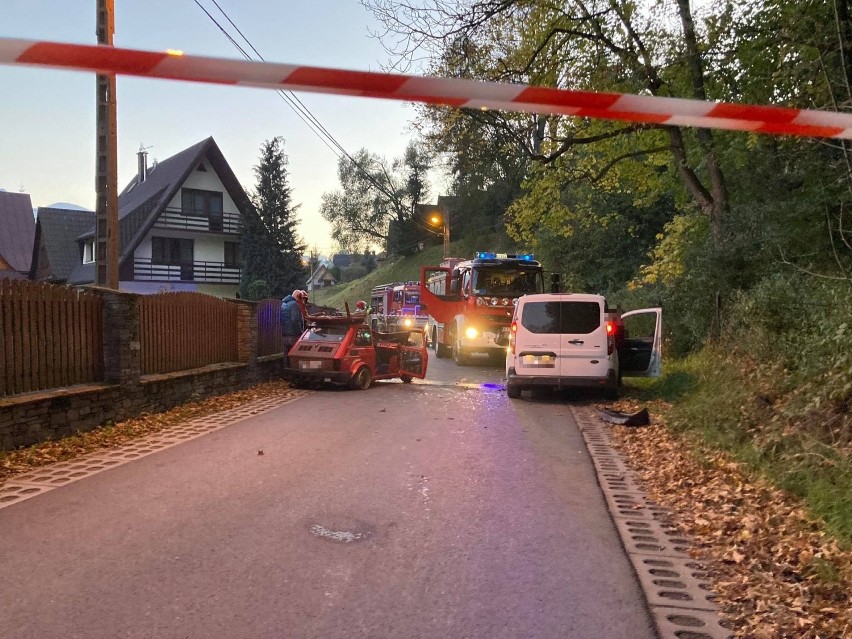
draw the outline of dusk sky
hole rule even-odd
[[[299,233],[309,246],[327,254],[334,248],[319,210],[322,193],[337,188],[337,158],[274,91],[121,77],[117,81],[118,123],[118,182],[120,191],[136,172],[136,154],[141,144],[149,148],[149,161],[168,157],[209,136],[213,136],[244,187],[254,187],[253,169],[263,140],[284,136],[294,201],[301,204]],[[0,189],[30,193],[34,207],[66,202],[94,209],[95,107],[95,78],[93,74],[0,65]],[[217,1],[267,61],[378,71],[387,58],[379,42],[367,33],[373,18],[356,0]],[[151,50],[179,49],[191,54],[242,59],[241,55],[193,0],[115,0],[115,46]],[[414,108],[400,102],[300,93],[299,98],[350,154],[362,147],[390,158],[401,155],[410,137],[407,124],[414,115]],[[96,44],[96,0],[3,0],[0,37]],[[224,25],[230,26],[211,0],[198,0]]]

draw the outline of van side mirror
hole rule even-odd
[[[551,280],[551,293],[559,293],[560,283],[560,274],[555,272],[551,274],[550,278]]]

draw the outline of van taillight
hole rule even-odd
[[[607,320],[606,324],[607,344],[607,351],[608,355],[612,355],[615,349],[615,326],[613,322]]]
[[[512,321],[510,328],[510,351],[513,356],[515,353],[516,340],[517,326],[517,321]]]
[[[511,331],[513,334],[517,333],[517,321],[512,321],[511,326]]]

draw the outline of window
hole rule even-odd
[[[241,257],[240,244],[236,242],[224,242],[224,263],[226,267],[235,268],[239,268],[241,265]]]
[[[471,290],[471,270],[465,270],[462,274],[462,295],[469,295]]]
[[[510,269],[504,268],[492,268],[482,267],[474,271],[474,295],[484,295],[515,296],[532,293],[539,293],[543,291],[543,283],[541,271],[537,269],[514,268]]]
[[[220,192],[184,188],[181,193],[181,204],[182,214],[188,216],[201,217],[205,217],[209,219],[209,230],[214,231],[222,231],[223,207],[223,194]]]
[[[91,239],[84,242],[82,249],[82,260],[83,264],[95,262],[95,240]]]
[[[186,281],[192,281],[194,277],[194,245],[192,239],[152,237],[152,264],[174,266],[180,266],[180,279]]]
[[[359,347],[370,346],[372,345],[372,341],[371,334],[370,330],[366,328],[357,329],[354,345]]]
[[[536,302],[527,304],[523,308],[521,322],[523,326],[533,333],[542,334],[588,334],[594,332],[601,324],[601,312],[600,305],[595,302]]]
[[[310,328],[308,332],[304,335],[302,339],[308,341],[333,342],[341,343],[348,332],[348,327],[344,326],[335,326],[318,326]]]
[[[194,251],[193,240],[189,239],[157,237],[152,237],[152,264],[172,265],[191,264],[194,258]]]

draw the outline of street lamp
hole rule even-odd
[[[449,222],[449,212],[445,210],[440,211],[433,211],[430,215],[429,222],[435,226],[443,225],[443,257],[446,258],[449,256],[449,243],[450,239]]]

